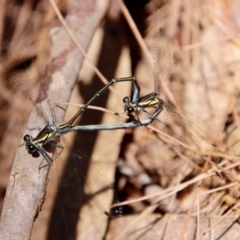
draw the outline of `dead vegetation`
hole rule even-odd
[[[86,153],[101,166],[110,181],[114,182],[120,201],[125,203],[122,218],[108,219],[94,201],[89,204],[79,203],[77,199],[71,199],[71,193],[66,193],[70,211],[64,209],[64,219],[56,194],[58,184],[56,180],[55,165],[51,169],[45,198],[46,170],[41,178],[38,171],[39,161],[26,160],[26,164],[18,168],[16,161],[8,185],[14,189],[11,180],[16,184],[20,169],[25,175],[32,171],[42,196],[38,195],[31,209],[32,213],[27,230],[29,235],[34,221],[31,239],[100,239],[104,236],[108,239],[211,239],[239,239],[239,154],[239,71],[240,43],[238,34],[239,26],[240,7],[236,1],[158,1],[146,3],[142,1],[127,1],[124,6],[120,0],[111,1],[81,2],[81,8],[78,2],[59,1],[56,5],[66,19],[68,26],[83,49],[88,49],[87,60],[76,46],[58,18],[56,13],[49,1],[34,1],[17,2],[12,0],[1,4],[2,14],[0,29],[3,57],[7,48],[11,56],[13,64],[1,60],[0,102],[1,106],[0,127],[1,131],[0,144],[0,189],[3,201],[14,157],[19,145],[23,143],[21,139],[29,117],[31,106],[25,98],[8,80],[9,73],[14,67],[14,58],[34,61],[35,72],[29,70],[33,82],[51,78],[52,74],[59,70],[64,83],[64,94],[57,92],[59,103],[84,103],[89,99],[103,86],[102,81],[118,77],[135,76],[141,87],[141,96],[146,95],[154,90],[154,75],[161,78],[160,97],[165,101],[188,111],[183,114],[190,119],[186,124],[197,136],[195,142],[183,132],[165,109],[159,116],[160,123],[156,121],[149,127],[140,127],[135,129],[97,132],[83,132],[69,134],[68,141],[76,148]],[[124,83],[114,87],[114,92],[110,91],[98,98],[94,104],[119,113],[123,112],[122,96],[130,95],[130,85]],[[124,118],[112,114],[89,110],[84,113],[77,124],[111,124],[125,122]],[[213,139],[219,152],[203,150]],[[69,119],[79,108],[69,107],[64,119]],[[142,38],[138,39],[137,31],[131,23],[132,18],[141,34]],[[7,228],[8,222],[1,221],[1,231]],[[156,36],[156,28],[161,28],[161,36]],[[80,217],[69,212],[75,210],[79,211]],[[151,53],[157,63],[153,67]],[[140,118],[147,118],[146,114],[140,112]],[[32,191],[31,187],[37,191],[36,184],[28,187]],[[70,101],[69,97],[77,78]],[[8,190],[7,197],[13,197]],[[31,182],[29,177],[24,184]],[[56,165],[62,164],[56,159]],[[99,76],[98,69],[104,77]],[[26,74],[20,76],[26,79]],[[63,118],[65,110],[61,112]],[[98,182],[96,175],[94,181]],[[16,193],[16,199],[20,196]]]

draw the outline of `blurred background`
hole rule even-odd
[[[114,239],[120,236],[124,239],[161,239],[193,239],[199,226],[201,237],[204,231],[209,236],[210,227],[214,226],[215,239],[227,239],[226,235],[234,238],[235,231],[239,231],[238,223],[239,185],[239,169],[236,155],[239,151],[239,93],[240,83],[239,78],[240,40],[239,36],[240,22],[240,5],[237,0],[225,1],[221,0],[209,1],[192,0],[188,1],[159,1],[131,0],[123,2],[119,0],[103,1],[82,1],[89,12],[99,11],[100,21],[94,23],[94,29],[82,28],[79,34],[83,35],[93,31],[91,41],[83,43],[88,50],[88,56],[106,79],[110,80],[115,77],[123,77],[134,76],[141,87],[141,97],[154,91],[154,73],[160,73],[160,96],[165,101],[184,109],[191,113],[183,112],[183,117],[190,117],[186,124],[199,137],[196,141],[200,145],[213,138],[217,144],[230,152],[234,158],[228,158],[224,173],[193,180],[211,170],[212,166],[198,155],[168,137],[174,137],[191,148],[191,139],[187,138],[171,117],[164,111],[159,115],[160,122],[155,121],[152,125],[155,129],[144,127],[126,130],[82,132],[71,134],[66,138],[72,145],[85,153],[94,161],[105,161],[110,169],[103,167],[108,178],[112,180],[120,201],[134,200],[144,196],[159,193],[157,197],[129,203],[123,207],[123,216],[119,218],[99,220],[99,211],[95,217],[81,207],[80,217],[70,225],[78,239]],[[0,108],[0,199],[2,207],[10,172],[17,149],[23,143],[22,139],[32,107],[28,100],[7,77],[14,71],[23,82],[28,78],[33,85],[38,82],[45,73],[50,57],[54,35],[62,25],[49,1],[12,1],[1,1],[0,38],[1,51]],[[53,181],[50,173],[48,190],[45,202],[33,228],[32,239],[67,239],[66,226],[61,214],[55,215],[61,211],[61,206],[56,210],[57,201],[51,195]],[[86,59],[82,64],[70,100],[64,121],[68,121],[79,108],[76,104],[83,104],[104,86]],[[119,113],[123,113],[122,97],[132,95],[132,84],[119,83],[114,92],[108,91],[95,101],[94,105]],[[93,110],[87,110],[78,121],[77,125],[124,123],[126,119],[114,114]],[[72,7],[77,2],[60,0],[55,3],[63,16],[69,18],[74,11],[87,18],[88,13]],[[150,52],[146,52],[137,39],[137,34],[131,24],[132,19],[141,35],[140,41],[144,41]],[[196,216],[200,216],[210,224],[204,227],[197,225]],[[19,59],[24,62],[29,74],[19,71]],[[149,57],[155,53],[158,58],[154,67]],[[161,29],[161,36],[154,35],[155,28]],[[176,189],[169,196],[163,189]],[[214,163],[219,163],[227,158],[215,158]],[[223,217],[223,221],[215,226],[216,219]],[[140,113],[140,118],[144,119],[148,115]],[[179,184],[191,182],[184,187]],[[59,104],[63,104],[60,93]],[[161,131],[168,135],[163,135],[156,130]],[[199,212],[196,205],[200,206]],[[129,12],[129,16],[124,13]]]

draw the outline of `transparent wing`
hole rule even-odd
[[[153,16],[153,24],[152,30],[153,28],[152,35],[152,52],[154,60],[154,91],[160,94],[162,80],[163,81],[167,80],[169,75],[169,70],[171,63],[172,54],[171,33],[171,28],[169,25],[168,17],[171,16],[169,12],[170,8],[166,3],[166,7],[160,9],[160,5],[158,0],[153,0],[154,11]]]
[[[20,59],[14,56],[18,56],[20,55],[11,50],[7,55],[7,53],[0,55],[0,69],[1,77],[6,79],[9,83],[15,85],[25,96],[32,103],[37,114],[42,120],[42,124],[46,126],[46,123],[55,123],[59,122],[58,118],[54,114],[55,102],[57,102],[59,93],[61,91],[55,91],[55,93],[49,92],[50,78],[48,77],[41,78],[39,82],[39,74],[36,70],[36,68],[33,63],[32,59]],[[51,99],[47,97],[51,95]],[[29,126],[30,128],[33,126]]]
[[[198,118],[192,114],[186,111],[169,104],[163,102],[164,107],[171,116],[176,124],[181,129],[189,144],[190,148],[200,156],[209,155],[221,157],[233,157],[234,155],[225,154],[227,147],[223,144],[211,137],[215,135],[216,137],[216,132],[205,122]]]
[[[107,175],[101,168],[98,163],[91,163],[87,171],[84,170],[83,165],[86,165],[86,161],[87,157],[81,153],[74,150],[74,152],[71,156],[71,157],[74,161],[77,171],[80,177],[84,178],[88,189],[88,193],[89,197],[95,199],[96,202],[100,207],[105,214],[110,217],[117,217],[122,215],[122,207],[109,208],[109,207],[112,203],[116,203],[119,202],[118,196],[117,195],[113,187],[113,183],[109,183],[109,181]]]
[[[119,202],[111,183],[108,182],[107,176],[103,171],[98,164],[91,164],[88,157],[77,149],[68,145],[67,140],[62,136],[57,144],[56,138],[53,142],[54,153],[53,162],[55,169],[53,173],[56,177],[58,188],[56,200],[52,214],[52,219],[49,228],[51,239],[58,239],[63,236],[68,235],[65,239],[75,239],[76,229],[80,216],[88,219],[92,217],[90,224],[94,221],[102,220],[107,215],[110,217],[114,217],[121,216],[122,212],[122,207],[116,207],[111,209],[112,200]],[[87,212],[83,211],[84,214],[79,215],[84,205],[90,202],[89,208],[94,210]],[[51,232],[51,229],[56,229],[56,228],[60,230]]]
[[[56,158],[55,160],[58,171],[58,176],[64,176],[61,181],[64,188],[64,192],[73,191],[77,196],[73,199],[79,199],[79,204],[84,201],[94,199],[95,204],[100,208],[102,213],[104,213],[110,217],[114,217],[121,216],[122,212],[122,207],[110,208],[111,204],[118,202],[118,198],[113,187],[113,185],[109,180],[107,176],[98,163],[91,163],[86,155],[77,149],[69,146],[66,139],[63,137],[61,137],[61,144],[63,151],[60,149],[58,153],[55,153]],[[66,197],[66,192],[59,197]],[[74,185],[73,184],[77,186],[73,188],[69,185]]]

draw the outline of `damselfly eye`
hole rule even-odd
[[[128,107],[127,110],[128,113],[130,113],[134,112],[134,108],[132,107]]]
[[[28,135],[25,135],[23,139],[25,140],[23,141],[26,141],[30,139],[30,135],[26,134]]]
[[[123,99],[123,103],[129,103],[129,97],[124,97]]]
[[[110,218],[114,218],[122,216],[123,211],[122,206],[117,206],[119,207],[114,207],[114,208],[109,211],[111,212],[106,212],[105,210],[105,214]]]
[[[32,145],[28,145],[28,149],[30,153],[31,151],[31,153],[36,151],[36,147],[35,146],[31,144]]]

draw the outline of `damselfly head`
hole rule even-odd
[[[124,107],[124,111],[128,113],[130,113],[134,112],[134,108],[135,107],[131,106],[130,99],[129,97],[124,97],[123,100],[124,105],[125,103]]]
[[[118,206],[111,208],[110,212],[106,212],[105,210],[105,214],[110,218],[112,218],[121,217],[123,213],[123,209],[122,206]]]
[[[23,139],[24,139],[26,149],[30,152],[28,153],[32,153],[36,151],[36,146],[35,148],[34,144],[31,143],[32,138],[33,140],[32,136],[31,136],[28,134],[26,134]]]

